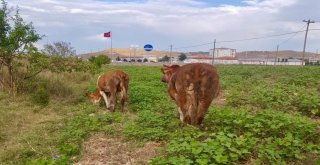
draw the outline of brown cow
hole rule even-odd
[[[212,101],[219,93],[219,78],[216,70],[214,66],[208,64],[200,63],[194,63],[181,66],[177,65],[173,65],[169,66],[165,65],[160,69],[163,73],[162,82],[168,83],[168,93],[172,99],[176,102],[180,115],[180,120],[185,123],[195,125],[201,125],[205,113],[210,105]]]
[[[116,99],[116,95],[119,91],[120,92],[121,102],[121,110],[123,113],[124,109],[124,106],[127,101],[127,93],[128,89],[129,79],[128,75],[124,72],[120,70],[116,70],[114,71],[106,72],[106,73],[98,77],[97,81],[97,85],[95,93],[89,94],[87,94],[87,96],[91,101],[98,104],[102,96],[105,102],[106,106],[106,108],[113,112],[115,109]]]

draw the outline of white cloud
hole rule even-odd
[[[44,13],[47,11],[45,10],[40,8],[34,7],[23,5],[19,5],[19,8],[23,10],[26,9],[26,10],[30,10],[32,12],[37,12]]]
[[[54,5],[51,10],[58,12],[68,12],[69,11],[68,7],[59,5]]]
[[[55,0],[38,0],[38,2],[43,3],[53,4],[57,4],[59,3]]]
[[[233,5],[227,5],[211,6],[204,2],[197,0],[148,0],[143,2],[110,2],[106,1],[84,0],[62,1],[64,0],[42,0],[38,1],[34,0],[23,1],[17,0],[10,0],[9,5],[18,5],[21,9],[21,14],[27,16],[26,21],[32,21],[39,33],[47,35],[50,41],[66,41],[71,42],[73,46],[79,50],[78,52],[106,47],[105,40],[101,35],[103,32],[112,30],[114,37],[114,47],[128,47],[132,44],[137,44],[142,45],[148,42],[154,43],[156,49],[167,49],[168,45],[173,44],[177,46],[195,45],[201,43],[210,42],[215,39],[220,40],[230,40],[283,33],[299,30],[305,23],[301,22],[302,18],[304,19],[311,18],[320,20],[319,16],[320,4],[319,0],[308,0],[308,4],[305,0],[245,0],[241,6]],[[218,46],[228,46],[233,47],[239,50],[268,50],[278,43],[291,36],[285,36],[281,38],[277,38],[244,42],[240,43],[230,43],[218,44]],[[298,35],[285,44],[286,48],[291,49],[300,50],[300,35]],[[213,45],[202,46],[184,50],[198,50],[207,51]],[[317,41],[320,31],[313,31],[310,35],[310,39]],[[310,50],[316,49],[317,45],[311,41],[307,44]],[[320,25],[313,24],[312,27],[316,27]]]

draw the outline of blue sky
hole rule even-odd
[[[102,50],[110,47],[110,39],[103,38],[103,32],[112,31],[112,39],[113,47],[128,48],[132,45],[138,45],[140,49],[146,44],[152,44],[156,50],[169,50],[169,45],[173,44],[173,49],[177,51],[207,51],[212,48],[214,39],[218,40],[217,47],[228,47],[237,49],[237,51],[256,50],[275,50],[277,44],[282,43],[279,50],[293,50],[302,51],[303,45],[304,33],[299,33],[294,36],[290,35],[256,40],[252,40],[240,42],[220,42],[227,40],[233,40],[272,35],[297,31],[305,29],[305,23],[301,20],[306,19],[320,20],[320,0],[226,0],[222,1],[214,0],[155,0],[133,1],[93,0],[10,0],[8,2],[9,6],[19,6],[21,15],[27,23],[31,21],[39,34],[45,35],[42,41],[38,42],[37,45],[40,49],[43,44],[61,41],[70,42],[79,54],[84,53]],[[313,52],[320,48],[320,30],[309,31],[307,50]],[[310,25],[310,29],[320,29],[320,21]],[[282,42],[286,40],[290,38],[287,42]]]

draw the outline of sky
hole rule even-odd
[[[273,51],[279,44],[279,50],[289,50],[302,51],[306,27],[306,22],[301,21],[310,19],[317,22],[310,24],[309,29],[306,51],[313,52],[320,51],[320,0],[137,0],[133,1],[125,0],[51,0],[7,0],[9,7],[19,7],[21,15],[26,23],[32,22],[38,34],[45,35],[36,45],[41,49],[44,44],[62,41],[71,43],[78,54],[100,51],[111,47],[111,38],[104,38],[102,33],[111,31],[113,48],[129,48],[135,45],[141,50],[147,44],[152,44],[155,50],[169,50],[171,44],[174,51],[184,52],[197,51],[208,51],[213,48],[213,43],[216,39],[216,47],[234,48],[238,51]],[[296,34],[292,32],[302,31]],[[278,36],[278,34],[288,34]]]

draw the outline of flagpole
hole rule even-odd
[[[111,45],[111,63],[113,58],[112,44],[112,35],[113,35],[111,31],[110,31]]]

